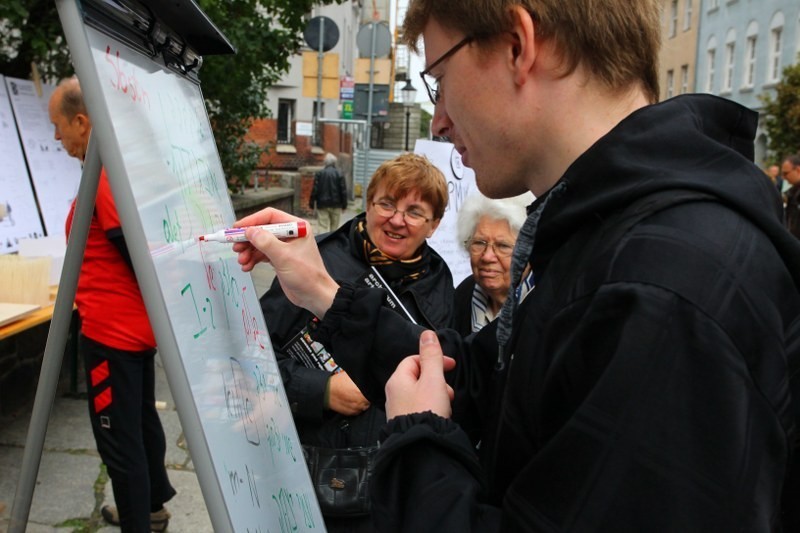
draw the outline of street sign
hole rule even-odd
[[[353,119],[353,102],[355,95],[355,79],[351,76],[342,76],[340,79],[340,84],[341,118],[346,119]]]
[[[342,119],[353,119],[353,100],[342,101],[341,116]]]
[[[356,88],[353,114],[355,119],[365,119],[370,115],[372,122],[388,122],[389,96],[389,85],[372,85],[372,105],[371,114],[369,109],[370,93],[370,84],[356,84]]]
[[[391,50],[391,33],[388,26],[384,23],[378,22],[371,22],[361,26],[357,35],[357,46],[361,57],[371,57],[373,50],[373,39],[374,41],[374,53],[375,57],[383,57],[388,55]]]
[[[334,21],[328,17],[322,16],[318,16],[311,19],[306,26],[303,33],[304,39],[307,45],[314,50],[320,50],[320,36],[322,33],[322,52],[326,52],[335,47],[338,42],[339,36],[339,31],[338,27]]]

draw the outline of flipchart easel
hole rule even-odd
[[[196,75],[204,55],[233,52],[231,44],[191,0],[55,0],[93,126],[56,305],[47,343],[11,519],[11,532],[25,531],[49,415],[53,400],[102,163],[108,175],[134,267],[204,497],[215,531],[325,531],[250,275],[242,273],[229,246],[197,243],[196,236],[231,226],[234,216]]]

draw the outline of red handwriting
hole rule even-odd
[[[149,95],[140,84],[137,79],[134,68],[128,64],[128,74],[123,69],[124,65],[120,60],[120,53],[118,49],[112,56],[111,46],[107,46],[105,59],[111,65],[114,70],[114,74],[110,80],[113,88],[131,97],[134,102],[140,102],[150,107]]]
[[[250,343],[251,339],[263,350],[264,346],[260,338],[262,332],[259,332],[257,320],[250,310],[245,297],[246,286],[242,288],[242,301],[243,305],[242,312],[242,319],[248,346]]]

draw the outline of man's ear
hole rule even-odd
[[[77,113],[72,120],[77,122],[77,126],[81,129],[82,132],[88,132],[91,128],[91,122],[88,115],[81,113]]]
[[[535,25],[531,14],[523,7],[518,4],[510,8],[512,21],[512,26],[509,37],[511,47],[510,66],[514,74],[514,80],[519,85],[524,85],[537,57],[538,50],[535,39]]]

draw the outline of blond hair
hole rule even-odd
[[[411,0],[404,21],[401,40],[416,52],[417,43],[429,19],[434,18],[440,25],[473,37],[480,45],[512,28],[512,6],[521,6],[530,13],[536,25],[537,37],[546,40],[552,40],[563,61],[564,75],[569,75],[581,66],[612,90],[624,90],[632,84],[640,84],[652,103],[658,101],[659,85],[657,68],[660,43],[660,6],[658,0]]]

